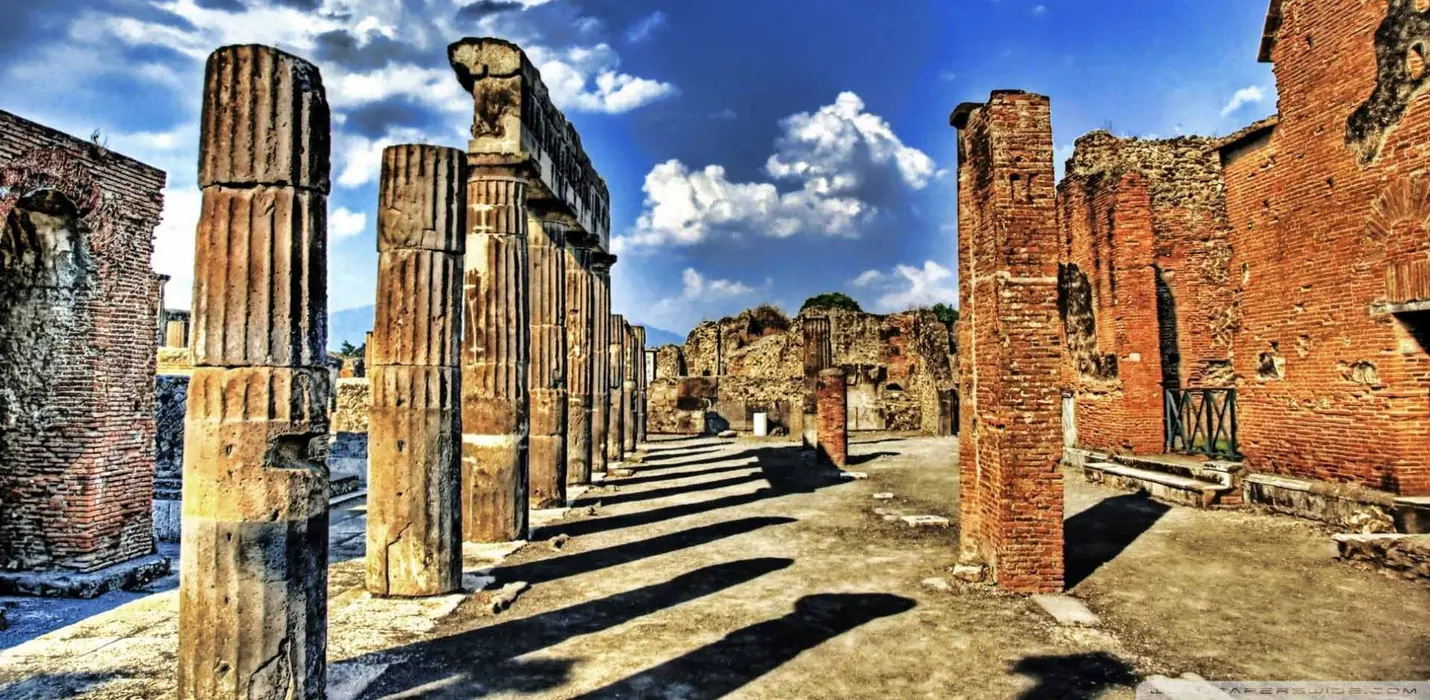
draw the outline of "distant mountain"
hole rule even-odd
[[[367,333],[373,329],[375,306],[368,306],[329,313],[329,323],[328,350],[337,351],[345,341],[355,346],[360,346],[365,342]]]
[[[329,315],[329,331],[328,348],[333,351],[339,350],[344,341],[360,347],[365,341],[367,333],[373,329],[375,306],[367,306],[334,312]],[[685,336],[647,325],[647,349],[669,344],[682,345],[685,341]]]

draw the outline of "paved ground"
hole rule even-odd
[[[1211,678],[1422,679],[1430,677],[1430,589],[1337,564],[1326,533],[1283,517],[1172,508],[1068,479],[1069,568],[1074,590],[1103,621],[1101,629],[1059,628],[1029,600],[953,583],[955,529],[914,529],[884,515],[956,513],[956,440],[873,435],[855,441],[852,469],[870,473],[868,481],[849,481],[813,465],[790,444],[752,440],[685,439],[654,442],[629,476],[583,494],[572,514],[539,528],[531,545],[495,565],[493,587],[519,580],[533,585],[509,610],[493,615],[488,592],[423,601],[380,601],[361,594],[360,542],[342,539],[361,530],[361,503],[335,518],[330,643],[332,697],[751,698],[1131,698],[1139,676],[1195,672]],[[173,591],[147,596],[0,651],[0,697],[165,697],[173,686]],[[474,570],[502,556],[500,551],[471,552],[467,565]],[[549,541],[560,534],[570,537],[558,550]]]

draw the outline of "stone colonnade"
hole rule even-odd
[[[628,326],[622,314],[611,314],[607,317],[608,335],[609,396],[606,452],[607,462],[618,462],[624,460],[625,444],[625,412],[627,399],[625,389],[625,365],[627,344],[626,339]]]

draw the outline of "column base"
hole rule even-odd
[[[91,572],[82,573],[64,570],[28,571],[10,571],[0,572],[0,595],[76,598],[93,598],[114,590],[126,590],[143,586],[171,573],[171,562],[169,558],[156,553],[143,556]]]

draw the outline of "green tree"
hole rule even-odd
[[[959,312],[957,308],[945,303],[936,303],[931,308],[932,311],[940,321],[952,327],[957,324],[959,317]]]
[[[349,342],[345,340],[342,344],[339,351],[339,355],[349,358],[361,358],[365,357],[366,351],[366,342],[359,346],[354,346]]]
[[[862,312],[862,309],[857,301],[845,294],[837,292],[814,295],[806,300],[801,307],[801,312],[810,309],[830,308],[841,309],[858,312]]]

